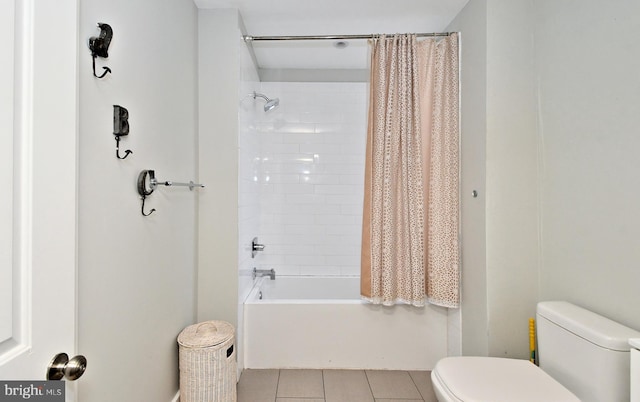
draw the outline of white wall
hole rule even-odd
[[[535,14],[536,30],[535,41],[540,103],[539,143],[543,153],[541,169],[542,231],[541,299],[565,299],[591,309],[640,330],[640,318],[638,314],[640,273],[638,266],[640,259],[640,215],[638,211],[640,165],[639,150],[640,102],[640,49],[638,44],[640,3],[634,0],[563,2],[546,0],[536,2]]]
[[[487,109],[486,182],[487,295],[489,334],[489,355],[528,358],[528,317],[535,317],[535,307],[538,297],[538,202],[537,191],[536,100],[533,56],[533,23],[531,19],[534,1],[529,0],[489,0],[487,11]]]
[[[533,314],[536,301],[554,299],[571,301],[635,328],[640,328],[635,306],[639,300],[634,286],[640,278],[636,266],[640,252],[635,245],[640,229],[636,208],[638,160],[634,153],[640,142],[636,133],[640,118],[636,112],[640,99],[640,85],[634,72],[640,64],[636,40],[640,27],[633,20],[640,10],[638,2],[620,1],[605,4],[597,1],[576,2],[487,0],[470,2],[449,29],[462,30],[463,212],[463,306],[462,311],[463,353],[524,357],[526,350],[526,319]],[[481,206],[469,203],[466,183],[486,168],[486,218],[482,217]],[[469,143],[481,154],[484,140],[474,133],[483,131],[482,106],[486,108],[486,163],[470,155]],[[486,243],[486,267],[481,266],[482,250],[475,245]],[[484,28],[487,42],[481,42]]]
[[[462,256],[461,305],[460,314],[462,337],[462,355],[488,355],[488,329],[486,243],[486,155],[485,146],[486,142],[487,78],[487,33],[486,0],[472,0],[467,5],[450,25],[446,31],[461,31],[461,172]],[[479,193],[477,199],[471,196],[473,189]]]
[[[248,95],[259,89],[259,79],[251,54],[242,39],[243,23],[238,11],[234,9],[200,9],[199,14],[199,129],[199,165],[201,179],[212,183],[210,190],[200,199],[199,213],[198,321],[213,320],[225,320],[235,325],[239,370],[243,370],[244,302],[253,285],[252,270],[256,265],[256,259],[251,258],[251,241],[258,235],[260,206],[260,187],[253,167],[259,156],[259,139],[255,122],[262,113],[262,104]]]
[[[490,0],[470,2],[447,29],[462,31],[462,223],[463,237],[462,350],[464,354],[472,354],[526,358],[528,353],[528,318],[534,316],[538,293],[538,217],[535,83],[534,78],[532,4],[530,0]],[[472,190],[478,190],[478,198],[471,197]]]
[[[198,11],[199,75],[199,171],[201,180],[210,186],[201,196],[199,205],[198,268],[198,321],[224,320],[237,327],[239,281],[238,262],[238,100],[240,76],[240,47],[241,35],[238,25],[238,10],[202,10]]]
[[[156,212],[148,217],[141,216],[141,202],[136,190],[137,174],[144,169],[155,169],[159,179],[182,181],[197,180],[195,159],[197,62],[196,10],[191,0],[167,1],[85,0],[80,3],[79,128],[78,292],[79,342],[78,351],[88,357],[88,369],[79,383],[79,401],[170,401],[178,390],[178,351],[176,337],[184,327],[194,322],[195,308],[196,200],[199,194],[184,188],[158,188],[147,200],[147,209],[156,208]],[[87,39],[99,33],[97,22],[109,23],[115,31],[108,59],[96,61],[100,72],[104,64],[114,72],[101,81],[93,77]],[[130,135],[122,139],[121,148],[134,150],[126,160],[116,160],[113,130],[113,104],[121,105],[129,109]]]
[[[267,246],[257,261],[261,268],[274,268],[280,275],[359,275],[362,222],[363,182],[367,118],[366,113],[368,92],[366,83],[319,83],[269,82],[262,84],[262,90],[268,97],[280,97],[280,108],[258,115],[257,131],[260,142],[261,159],[256,169],[260,186],[260,241]]]

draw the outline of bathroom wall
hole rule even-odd
[[[254,162],[256,178],[260,184],[260,241],[267,246],[257,262],[260,268],[275,268],[278,274],[289,275],[359,275],[363,192],[363,181],[366,137],[367,85],[363,83],[288,83],[264,82],[261,88],[268,97],[280,97],[280,108],[258,115],[256,128],[260,144],[261,159]]]
[[[560,299],[572,301],[635,328],[640,328],[640,320],[635,312],[639,296],[633,285],[640,279],[635,265],[640,255],[635,243],[640,227],[635,211],[637,159],[633,153],[640,141],[634,131],[640,119],[635,112],[639,101],[637,77],[632,74],[640,63],[635,39],[640,29],[631,16],[638,15],[640,5],[629,0],[607,3],[588,1],[577,4],[564,2],[487,0],[470,2],[449,28],[462,31],[463,216],[463,304],[462,313],[463,353],[523,357],[526,350],[526,318],[533,313],[536,300]],[[473,171],[486,170],[486,232],[482,233],[482,207],[469,199],[467,183],[474,178]],[[483,128],[486,132],[486,162],[471,159],[469,144],[481,154]],[[473,246],[486,243],[486,260],[482,261],[482,250]],[[486,55],[482,54],[482,32],[486,31]],[[486,127],[480,111],[485,105]]]
[[[474,354],[526,358],[528,353],[528,318],[535,316],[535,305],[538,299],[538,214],[536,124],[536,104],[532,38],[532,1],[489,0],[470,2],[448,29],[462,31],[462,219],[463,241],[462,350],[464,354]],[[476,199],[470,194],[473,190],[479,191]]]
[[[486,0],[474,0],[469,2],[446,30],[461,32],[461,160],[461,221],[462,253],[461,308],[458,312],[461,329],[461,349],[463,355],[488,355],[488,324],[486,246],[486,213],[485,209],[486,197],[486,101],[486,65],[487,33]],[[479,193],[477,199],[471,196],[473,189]]]
[[[535,306],[538,299],[538,231],[537,160],[538,156],[536,130],[536,98],[533,56],[533,24],[531,20],[534,2],[530,0],[489,0],[487,10],[487,129],[486,162],[487,295],[489,334],[489,355],[528,358],[529,353],[528,330],[528,317],[535,317]]]
[[[158,179],[181,181],[197,180],[196,158],[197,76],[197,11],[191,0],[166,0],[112,1],[82,0],[80,4],[79,19],[80,32],[78,77],[79,81],[78,290],[78,351],[88,358],[88,369],[78,384],[79,400],[96,402],[127,401],[171,401],[178,390],[178,349],[176,338],[180,331],[195,321],[196,203],[199,192],[183,187],[159,188],[147,199],[146,210],[153,208],[157,211],[148,217],[141,216],[141,201],[136,189],[137,174],[144,169],[155,169]],[[114,71],[102,80],[92,77],[90,52],[87,47],[88,38],[99,34],[97,22],[109,23],[114,31],[108,58],[95,61],[100,73],[104,64]],[[121,105],[129,110],[130,135],[121,140],[121,150],[130,149],[134,152],[125,160],[116,160],[113,130],[113,104]]]
[[[199,46],[199,171],[202,182],[211,183],[208,190],[201,196],[199,205],[198,266],[198,321],[215,320],[225,320],[237,327],[239,280],[238,265],[238,98],[241,67],[239,45],[241,36],[238,26],[238,10],[200,10],[198,12]]]
[[[259,155],[259,143],[255,122],[262,113],[262,104],[248,95],[259,88],[258,76],[252,57],[242,39],[243,23],[238,11],[234,9],[199,9],[199,167],[201,180],[212,183],[208,191],[203,193],[199,204],[198,321],[215,320],[226,320],[235,326],[239,369],[242,370],[244,348],[242,343],[244,336],[243,320],[245,299],[253,285],[251,272],[257,260],[251,257],[251,240],[258,235],[259,219],[259,184],[256,180],[252,165]]]
[[[541,178],[540,189],[542,214],[541,283],[541,299],[565,299],[591,309],[640,330],[640,317],[637,312],[640,298],[637,286],[640,281],[639,260],[640,216],[638,212],[640,160],[636,151],[640,148],[639,126],[640,82],[637,75],[640,68],[640,49],[638,44],[640,3],[634,0],[563,2],[546,0],[535,2],[535,35],[540,113],[538,141],[542,152],[540,171]]]
[[[238,369],[243,370],[244,358],[244,302],[253,285],[252,270],[260,256],[252,259],[251,247],[252,239],[258,235],[258,231],[260,219],[260,185],[256,178],[256,174],[253,168],[255,161],[259,159],[260,154],[259,147],[260,142],[255,122],[263,113],[263,104],[260,100],[256,101],[248,95],[259,89],[259,78],[248,47],[238,42],[240,55],[240,75],[238,121],[238,232],[239,239],[238,256],[238,321],[237,325],[238,361]]]

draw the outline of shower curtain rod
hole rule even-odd
[[[283,41],[296,40],[348,40],[367,39],[371,39],[382,35],[370,34],[363,34],[359,35],[322,35],[300,36],[258,36],[244,35],[243,37],[244,41],[252,42],[255,41],[278,41],[285,40]],[[454,32],[446,32],[442,33],[416,33],[416,37],[443,37],[450,36]],[[386,34],[386,36],[394,36],[391,34]]]

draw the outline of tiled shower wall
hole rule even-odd
[[[259,197],[260,220],[258,238],[267,247],[255,260],[257,268],[274,268],[278,275],[359,275],[365,150],[366,142],[367,104],[368,91],[365,83],[269,83],[261,83],[261,91],[270,98],[280,97],[280,108],[257,115],[256,131],[259,142],[260,156],[253,160],[254,180],[260,184]]]

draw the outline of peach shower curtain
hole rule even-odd
[[[414,35],[395,35],[392,39],[382,36],[373,40],[372,48],[369,110],[361,264],[361,295],[372,302],[387,305],[406,303],[421,307],[426,302],[448,307],[459,307],[459,154],[458,35],[453,34],[441,40],[429,39],[418,41]]]

